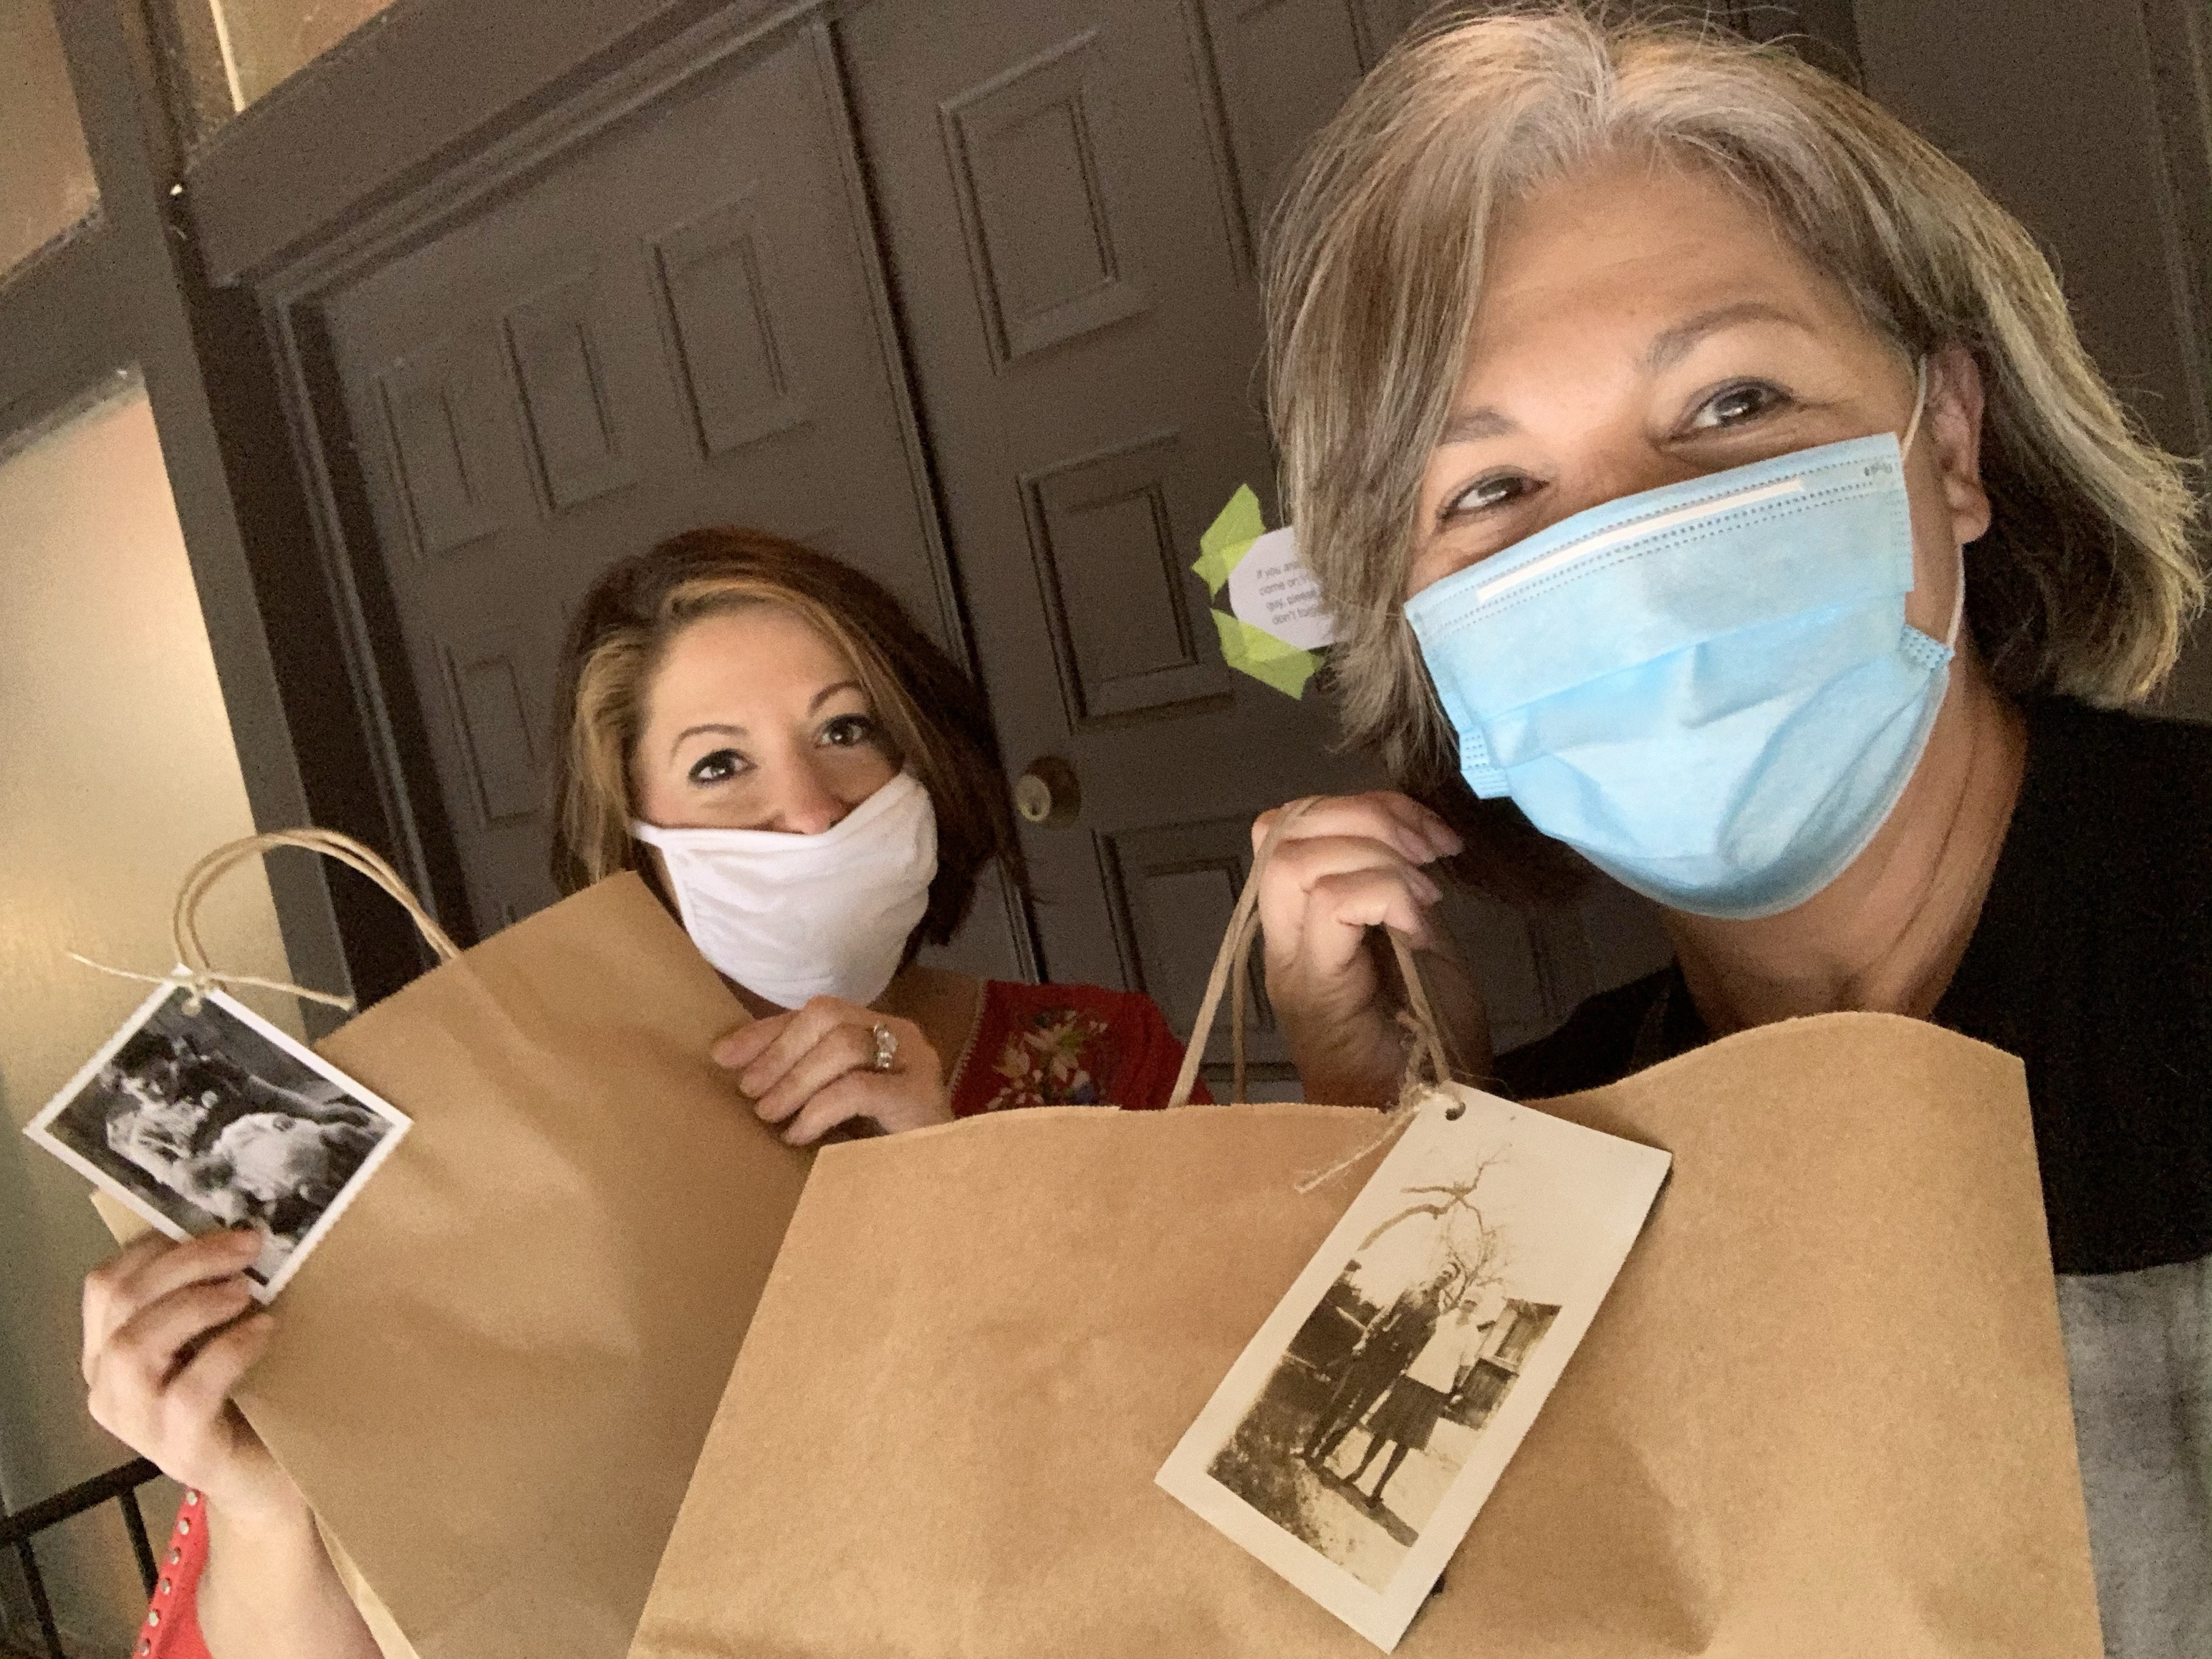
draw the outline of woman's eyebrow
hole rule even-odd
[[[671,758],[691,738],[704,734],[714,734],[741,738],[748,735],[747,729],[742,726],[727,723],[702,723],[685,728],[676,736],[670,747]],[[825,702],[840,691],[848,690],[860,690],[858,681],[848,678],[826,686],[814,695],[807,707],[810,714],[818,710]]]
[[[1650,341],[1645,354],[1645,367],[1655,373],[1672,366],[1702,340],[1723,330],[1752,322],[1777,322],[1802,330],[1806,327],[1800,319],[1778,307],[1765,301],[1749,300],[1708,309],[1662,331]]]
[[[693,737],[703,734],[718,734],[742,738],[746,735],[746,729],[740,726],[716,723],[694,725],[678,733],[670,744],[671,759],[684,743]]]
[[[1448,422],[1439,441],[1439,447],[1478,441],[1507,434],[1518,429],[1516,423],[1492,406],[1480,406],[1455,413]]]

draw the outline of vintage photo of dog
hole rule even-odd
[[[274,1297],[410,1126],[406,1116],[234,1000],[216,991],[198,999],[183,985],[171,983],[155,993],[31,1122],[25,1133],[169,1237],[179,1240],[227,1227],[252,1226],[263,1237],[262,1253],[246,1273],[262,1303]]]
[[[1668,1156],[1455,1085],[1434,1093],[1235,1365],[1158,1475],[1160,1485],[1382,1648],[1393,1647],[1426,1596],[1571,1355],[1632,1244],[1666,1175]]]

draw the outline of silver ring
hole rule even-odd
[[[872,1073],[885,1073],[891,1072],[898,1048],[898,1039],[896,1032],[886,1024],[878,1023],[872,1028],[872,1050],[868,1067]]]

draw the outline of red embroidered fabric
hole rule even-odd
[[[170,1534],[156,1549],[160,1577],[132,1653],[139,1659],[210,1659],[197,1622],[197,1589],[205,1563],[208,1546],[204,1505],[198,1492],[187,1491]]]
[[[1149,996],[1086,985],[1035,984],[987,981],[975,1030],[951,1085],[951,1102],[956,1115],[1046,1105],[1109,1105],[1139,1110],[1164,1107],[1183,1057],[1183,1047]],[[1193,1098],[1204,1104],[1212,1099],[1200,1083]]]

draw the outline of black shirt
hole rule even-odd
[[[2021,1056],[2026,1066],[2054,1265],[2060,1273],[2112,1273],[2178,1263],[2212,1254],[2212,727],[2108,713],[2056,698],[2028,704],[2028,756],[2020,794],[1982,912],[1958,970],[1931,1018],[1938,1024]],[[1504,1091],[1525,1100],[1598,1087],[1709,1040],[1678,967],[1583,1001],[1558,1032],[1502,1056],[1497,1065]]]

